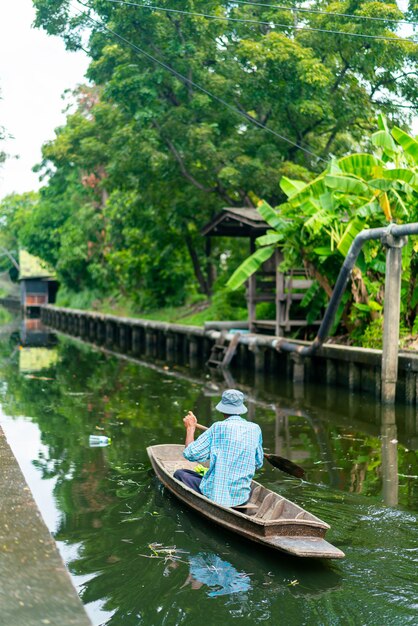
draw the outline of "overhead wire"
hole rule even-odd
[[[231,4],[246,5],[250,6],[282,10],[297,13],[319,14],[326,16],[333,16],[353,19],[388,22],[404,25],[418,26],[418,22],[398,19],[373,16],[368,16],[328,11],[303,7],[298,7],[294,5],[288,6],[274,4],[270,4],[262,2],[253,2],[249,0],[231,0]],[[120,0],[106,0],[110,2],[120,2]]]
[[[373,35],[362,33],[356,33],[331,29],[317,28],[292,24],[286,24],[278,22],[243,18],[239,18],[228,16],[220,16],[200,12],[188,11],[161,6],[141,4],[125,0],[104,0],[107,2],[149,10],[160,11],[169,13],[186,15],[221,21],[240,23],[246,23],[254,25],[275,27],[299,31],[317,32],[322,33],[333,34],[363,39],[380,40],[388,41],[392,43],[406,42],[416,44],[418,42],[408,37],[400,37],[395,34],[393,36],[381,35]]]
[[[319,14],[326,16],[333,16],[354,19],[376,21],[380,21],[406,25],[418,26],[418,22],[381,17],[350,14],[302,7],[298,7],[294,5],[290,6],[262,3],[264,2],[252,2],[249,0],[231,0],[232,4],[247,5],[257,7],[265,7],[299,13]]]
[[[102,22],[93,18],[74,6],[72,7],[83,15],[89,20],[130,47],[134,50],[168,71],[178,78],[182,82],[194,87],[214,100],[220,103],[236,114],[253,124],[292,146],[306,153],[315,159],[323,162],[327,162],[327,160],[305,147],[272,129],[244,111],[241,110],[223,99],[182,74],[163,61],[155,57],[107,26]],[[76,1],[85,6],[83,2],[78,0]]]

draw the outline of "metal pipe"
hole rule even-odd
[[[303,356],[312,356],[322,345],[329,334],[337,310],[345,290],[352,271],[362,247],[366,241],[386,238],[390,236],[397,238],[418,234],[418,223],[412,223],[403,225],[391,224],[385,227],[364,230],[356,236],[343,263],[329,303],[317,335],[315,339],[310,346],[303,346],[281,339],[275,340],[275,348],[280,351],[291,352],[296,352]]]

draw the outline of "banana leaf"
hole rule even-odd
[[[412,157],[418,165],[418,142],[411,136],[399,128],[395,126],[392,130],[392,135],[399,145],[403,148],[404,152]]]
[[[396,168],[392,169],[385,169],[382,175],[385,179],[391,180],[395,180],[405,182],[415,189],[418,189],[418,176],[411,170],[403,168]]]
[[[369,184],[372,189],[374,189],[386,192],[390,190],[393,186],[394,182],[393,180],[383,178],[379,178],[379,179],[372,180]]]
[[[311,182],[307,184],[299,191],[290,198],[289,201],[293,206],[299,205],[303,202],[309,198],[319,198],[320,196],[328,191],[326,187],[323,174]]]
[[[307,219],[304,223],[304,227],[315,235],[322,231],[320,230],[335,220],[335,216],[325,209],[319,209]]]
[[[293,180],[283,175],[280,181],[280,186],[284,193],[290,198],[296,193],[300,191],[306,186],[306,182],[298,180]]]
[[[261,236],[256,239],[257,244],[260,246],[268,246],[277,243],[282,240],[283,240],[283,235],[279,233],[275,232],[267,232],[266,234]]]
[[[391,193],[395,198],[396,202],[396,207],[398,214],[401,213],[402,217],[409,217],[409,213],[408,208],[399,193],[394,189],[393,190],[392,188]]]
[[[259,213],[263,218],[272,228],[276,230],[280,230],[282,226],[282,221],[277,212],[265,201],[262,201],[258,204],[257,209]]]
[[[356,236],[363,230],[368,227],[367,226],[364,221],[356,218],[348,224],[348,225],[337,247],[340,253],[345,257],[346,257],[351,246]]]
[[[356,178],[340,175],[325,175],[325,184],[329,187],[337,191],[344,193],[348,193],[358,195],[367,195],[369,191],[367,184],[360,180]]]
[[[383,131],[389,132],[389,129],[387,123],[386,117],[381,113],[379,113],[377,117],[377,121],[379,129]]]
[[[276,248],[276,246],[273,245],[264,247],[257,250],[238,267],[227,282],[227,286],[233,290],[238,288],[268,259],[273,255]]]
[[[380,176],[384,166],[384,164],[382,160],[373,155],[365,153],[360,153],[347,156],[339,159],[338,164],[343,173],[353,175],[366,180]]]
[[[390,133],[386,130],[380,130],[375,133],[371,137],[373,145],[377,147],[382,149],[385,155],[389,158],[393,158],[398,151],[398,149]]]

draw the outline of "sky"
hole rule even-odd
[[[14,138],[0,144],[0,149],[12,155],[19,155],[19,159],[9,158],[0,170],[0,199],[12,192],[20,193],[38,189],[40,185],[37,174],[33,173],[31,168],[41,161],[41,145],[54,137],[54,129],[65,121],[63,111],[65,104],[62,95],[66,89],[73,89],[79,84],[85,81],[84,77],[88,64],[88,57],[82,52],[67,52],[61,38],[48,36],[45,31],[31,27],[35,17],[35,12],[31,0],[0,0],[0,97],[0,123]]]

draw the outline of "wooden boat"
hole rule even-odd
[[[147,452],[156,475],[169,491],[186,504],[213,522],[258,543],[282,552],[301,557],[311,557],[328,559],[343,558],[345,554],[324,539],[325,533],[331,527],[315,516],[289,500],[253,481],[251,491],[251,497],[245,506],[230,508],[219,505],[198,493],[173,477],[174,472],[178,469],[194,469],[196,463],[187,461],[183,456],[184,445],[166,444],[148,447]]]

